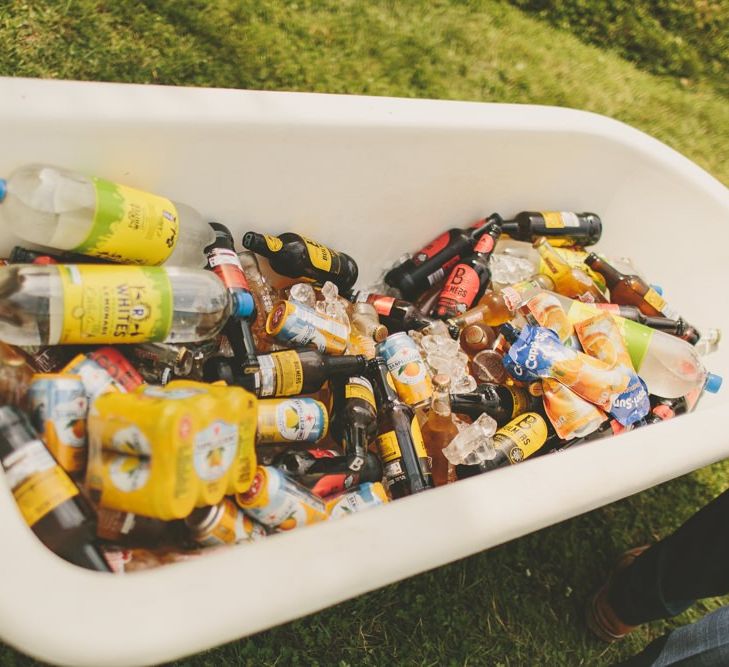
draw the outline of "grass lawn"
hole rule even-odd
[[[706,77],[659,76],[622,59],[618,53],[585,44],[569,32],[502,1],[356,2],[349,0],[301,0],[295,3],[247,0],[112,2],[73,0],[37,2],[7,0],[0,4],[0,75],[419,97],[562,105],[598,112],[627,122],[667,142],[729,185],[729,106],[723,92]],[[608,665],[635,652],[668,627],[694,619],[721,602],[705,601],[672,623],[657,623],[608,648],[586,635],[582,620],[583,603],[619,550],[662,537],[727,486],[729,466],[724,462],[564,523],[372,593],[317,614],[177,663],[196,667],[225,664],[304,665],[414,664],[421,665]],[[1,665],[29,665],[35,662],[0,645]]]

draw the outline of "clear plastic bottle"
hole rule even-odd
[[[0,340],[10,344],[21,345],[92,344],[159,342],[181,343],[202,341],[213,337],[222,329],[231,312],[231,298],[227,289],[213,273],[197,269],[104,265],[16,265],[0,267]]]
[[[162,197],[93,177],[49,165],[28,165],[15,170],[7,180],[0,179],[0,218],[8,229],[22,239],[39,247],[80,253],[123,263],[150,265],[166,264],[176,266],[205,266],[204,248],[214,242],[215,236],[198,212],[190,207]]]

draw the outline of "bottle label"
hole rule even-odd
[[[97,178],[93,178],[96,200],[94,217],[90,233],[81,244],[72,249],[77,252],[115,261],[147,265],[159,265],[168,259],[176,245],[179,229],[178,213],[173,203],[165,198]]]
[[[207,253],[208,264],[213,271],[228,289],[249,289],[247,280],[241,266],[237,255],[234,251],[227,248],[214,248]]]
[[[58,265],[57,269],[61,280],[63,297],[63,318],[60,336],[57,342],[61,344],[71,344],[138,343],[150,341],[161,341],[167,338],[172,324],[172,292],[169,278],[165,270],[148,267],[117,267],[86,265]]]
[[[541,213],[545,221],[545,228],[579,227],[579,220],[576,214],[572,212],[545,211]]]
[[[663,312],[666,306],[666,302],[653,288],[649,288],[647,292],[643,296],[644,300],[655,309],[660,312]]]
[[[277,252],[281,250],[283,246],[283,242],[277,237],[268,235],[264,235],[264,239],[268,248],[272,252]]]
[[[40,440],[32,440],[4,458],[2,464],[6,474],[6,478],[25,521],[31,527],[47,514],[52,511],[62,503],[78,494],[79,490],[53,458]]]
[[[216,420],[209,426],[195,435],[193,454],[193,464],[199,478],[204,481],[215,481],[223,477],[228,471],[238,453],[239,444],[238,425],[220,420]]]
[[[314,399],[302,398],[258,403],[257,440],[261,443],[275,443],[300,441],[315,442],[321,439],[326,434],[328,426],[328,418],[324,405]]]
[[[463,264],[458,264],[451,272],[439,296],[437,310],[439,314],[446,314],[450,316],[464,312],[473,304],[480,289],[480,279],[478,273],[470,266]]]
[[[401,458],[402,455],[397,436],[394,430],[391,430],[377,436],[376,440],[381,459],[385,463]]]
[[[260,367],[259,376],[261,378],[260,397],[273,396],[290,396],[300,394],[303,387],[303,367],[297,351],[290,350],[268,355],[260,355],[259,360]]]
[[[395,302],[395,298],[383,295],[373,294],[367,294],[365,301],[371,304],[380,316],[389,316]]]
[[[338,259],[338,255],[327,247],[315,241],[303,236],[300,236],[306,245],[311,264],[316,268],[327,272],[332,271],[332,264],[334,258]]]
[[[495,245],[495,240],[490,234],[486,233],[480,238],[474,247],[474,253],[491,253]]]
[[[511,396],[513,404],[512,411],[512,418],[517,416],[525,412],[528,404],[527,393],[520,389],[505,386]]]
[[[392,380],[391,384],[398,394],[399,398],[409,405],[417,405],[429,399],[432,395],[432,382],[425,363],[417,346],[413,340],[403,333],[391,336],[378,346],[378,353],[385,358],[389,371],[388,380]]]
[[[368,380],[362,377],[354,376],[349,378],[345,387],[345,399],[354,398],[361,399],[369,403],[372,407],[376,409],[376,405],[372,386]]]
[[[539,414],[530,412],[523,415],[513,420],[496,432],[493,437],[494,447],[506,454],[510,464],[518,463],[529,457],[542,447],[546,441],[548,433],[546,422]]]
[[[439,236],[430,243],[424,247],[413,257],[412,262],[417,266],[432,258],[448,246],[450,239],[450,231],[447,231]]]
[[[418,458],[428,458],[428,455],[425,446],[420,426],[416,416],[414,416],[411,423],[411,430],[415,451]]]

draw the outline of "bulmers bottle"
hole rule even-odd
[[[69,170],[46,165],[30,165],[16,169],[7,180],[0,179],[0,217],[8,229],[26,241],[47,248],[80,253],[118,262],[148,265],[203,266],[205,261],[203,249],[213,241],[213,234],[198,212],[187,206],[162,197],[94,177],[88,177]]]
[[[6,479],[25,521],[44,544],[67,561],[85,568],[101,571],[111,571],[94,542],[95,530],[95,518],[89,505],[80,494],[78,487],[52,457],[24,414],[16,408],[4,405],[0,410],[0,462],[5,472]]]
[[[307,237],[289,232],[274,236],[264,235],[253,232],[249,232],[244,235],[242,242],[244,247],[268,258],[272,268],[279,274],[294,278],[309,278],[320,283],[331,281],[343,292],[351,288],[357,280],[358,270],[356,262],[348,255],[331,249]]]
[[[0,321],[0,340],[15,345],[118,344],[149,342],[195,342],[214,337],[225,324],[231,309],[230,295],[219,279],[212,273],[198,269],[136,266],[101,265],[59,265],[18,265],[0,267],[0,309],[5,315]]]

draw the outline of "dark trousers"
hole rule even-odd
[[[682,612],[698,599],[729,594],[729,489],[695,514],[673,534],[652,546],[635,560],[633,564],[616,577],[609,600],[620,619],[629,624],[636,625],[653,620],[668,618]],[[726,665],[727,655],[724,651],[729,650],[726,621],[729,616],[729,608],[724,608],[694,625],[679,629],[654,641],[645,651],[625,665],[709,664]],[[676,662],[667,659],[666,651],[680,640],[682,644],[696,642],[695,655],[690,651]],[[712,651],[720,650],[722,657],[719,662],[711,662],[706,653],[708,642],[712,642]],[[706,628],[711,628],[719,632],[715,641],[708,638]],[[698,652],[704,653],[701,662],[690,662],[693,654],[698,661]]]

